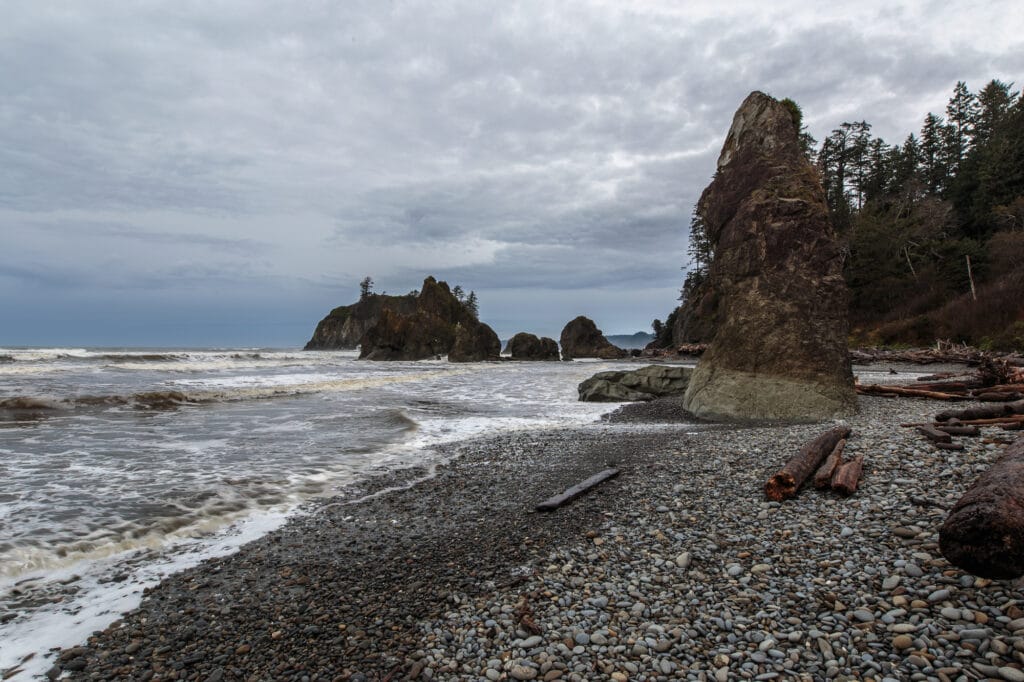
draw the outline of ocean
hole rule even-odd
[[[355,352],[312,352],[272,349],[0,349],[0,600],[0,673],[21,665],[17,680],[49,669],[44,655],[51,647],[76,645],[138,604],[143,589],[168,574],[233,549],[278,527],[306,502],[383,471],[416,466],[428,472],[440,462],[440,444],[511,430],[559,428],[591,423],[615,405],[577,402],[576,385],[595,372],[620,366],[621,362],[453,363],[438,361],[374,363],[358,360]]]

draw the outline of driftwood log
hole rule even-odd
[[[830,487],[833,475],[838,466],[842,463],[843,457],[843,453],[846,443],[846,439],[841,439],[837,443],[816,472],[813,481],[815,488],[822,489]]]
[[[960,423],[954,424],[939,424],[934,427],[950,435],[967,436],[979,436],[981,432],[979,428],[975,425],[964,425]]]
[[[923,426],[918,426],[916,430],[930,440],[936,443],[947,443],[951,442],[951,434],[930,425],[921,425]]]
[[[955,401],[970,400],[971,398],[966,395],[948,392],[942,392],[916,388],[905,387],[896,385],[876,384],[860,385],[856,386],[857,393],[867,395],[877,395],[889,397],[897,396],[906,397],[917,397],[949,401]]]
[[[831,482],[832,489],[845,496],[851,495],[856,491],[863,469],[863,455],[861,454],[842,464],[836,469]]]
[[[783,468],[769,478],[765,485],[765,494],[769,500],[778,501],[794,497],[800,487],[808,477],[818,469],[822,462],[832,451],[839,441],[850,435],[850,427],[838,425],[802,446],[799,452],[785,464]]]
[[[974,392],[974,396],[978,401],[985,402],[1008,402],[1017,401],[1024,397],[1019,391],[1006,392],[1000,391],[988,391],[986,392]]]
[[[608,468],[592,476],[580,483],[567,489],[563,492],[544,501],[536,506],[536,511],[552,511],[567,503],[603,482],[618,475],[620,470],[613,468]]]
[[[949,410],[938,413],[935,418],[938,421],[947,421],[954,418],[965,422],[970,420],[989,419],[1024,413],[1024,400],[1019,401],[993,404],[961,410]]]
[[[939,546],[942,554],[953,564],[975,575],[992,579],[1012,579],[1024,575],[1024,438],[1019,438],[1006,448],[1002,457],[983,473],[954,506],[940,530]]]

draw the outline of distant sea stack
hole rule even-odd
[[[818,175],[799,147],[797,121],[791,109],[763,93],[753,92],[736,112],[719,158],[715,178],[701,196],[697,209],[715,249],[708,275],[717,297],[714,335],[691,378],[684,400],[685,408],[699,417],[715,419],[810,421],[847,415],[856,411],[856,399],[847,345],[847,294],[839,249]]]
[[[619,359],[629,356],[628,352],[611,344],[592,320],[584,316],[579,316],[566,324],[561,333],[560,340],[562,360],[571,360],[575,358]]]
[[[375,360],[417,360],[447,355],[452,362],[467,362],[500,359],[500,340],[489,326],[479,321],[467,305],[453,295],[446,282],[439,282],[432,277],[426,277],[410,313],[386,307],[382,310],[378,321],[367,329],[360,342],[360,358]]]
[[[560,357],[557,341],[548,337],[538,337],[532,333],[520,332],[513,336],[507,343],[505,351],[510,354],[513,360],[534,361],[558,361]]]
[[[356,303],[335,308],[319,322],[310,341],[305,345],[304,350],[352,350],[357,348],[366,332],[378,322],[383,311],[387,309],[401,316],[412,314],[416,308],[417,296],[413,294],[398,296],[369,293]]]

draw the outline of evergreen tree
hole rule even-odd
[[[458,301],[463,302],[465,297],[464,291],[461,285],[456,285],[452,290],[452,294]]]
[[[979,106],[976,96],[971,93],[963,81],[957,81],[953,94],[947,105],[946,112],[947,125],[944,132],[944,147],[945,161],[948,173],[954,175],[958,172],[961,163],[970,146],[975,130],[979,113]]]
[[[478,300],[475,291],[471,291],[465,301],[465,306],[467,310],[474,318],[478,318],[479,311],[478,310]]]
[[[920,141],[921,163],[922,178],[929,193],[936,196],[941,193],[948,179],[948,170],[945,165],[943,128],[945,127],[941,117],[930,112],[926,117],[921,132]]]
[[[891,189],[895,192],[905,191],[909,182],[919,181],[919,170],[921,163],[921,150],[917,139],[912,132],[905,140],[894,163],[892,183]]]
[[[706,280],[709,268],[714,256],[714,248],[703,219],[696,210],[692,215],[687,252],[690,258],[688,266],[684,268],[687,272],[679,300],[687,301]]]
[[[978,112],[974,129],[972,142],[975,147],[981,147],[988,143],[994,132],[1003,121],[1018,93],[1012,93],[1010,89],[1012,85],[993,79],[978,93]]]
[[[374,283],[371,277],[367,276],[360,283],[360,300],[364,300],[368,298],[373,287]]]

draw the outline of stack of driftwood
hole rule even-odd
[[[1004,453],[965,493],[953,506],[939,533],[940,552],[953,564],[975,575],[993,579],[1016,579],[1024,574],[1024,436],[1009,444]],[[1024,369],[1011,360],[982,357],[977,363],[977,371],[968,376],[947,374],[923,378],[928,382],[897,386],[879,385],[857,387],[860,393],[877,395],[918,397],[945,400],[968,400],[987,403],[965,409],[939,411],[930,423],[904,425],[915,428],[939,449],[962,450],[964,445],[952,441],[954,436],[980,436],[980,427],[996,427],[1006,430],[1020,430],[1024,421]]]
[[[851,430],[845,426],[836,426],[804,445],[797,454],[788,461],[782,469],[770,477],[765,486],[765,492],[768,500],[779,501],[795,497],[800,487],[813,475],[813,485],[820,490],[830,488],[845,496],[851,495],[856,491],[863,467],[863,456],[859,455],[844,462],[843,452]]]
[[[952,363],[956,364],[979,365],[993,358],[1018,367],[1024,366],[1024,357],[1009,353],[995,354],[964,345],[940,342],[933,348],[898,350],[867,348],[854,349],[850,351],[851,361],[855,364],[870,364],[876,362],[896,362],[914,364]]]
[[[950,441],[953,435],[978,436],[978,426],[996,426],[1009,430],[1018,430],[1024,422],[1024,368],[1015,366],[1006,361],[986,357],[979,362],[977,370],[969,374],[946,373],[923,377],[912,384],[885,384],[857,385],[859,394],[893,397],[916,397],[947,401],[975,401],[989,404],[962,410],[951,410],[938,413],[933,423],[907,425],[917,427],[920,432],[939,446],[948,449],[959,449]]]

